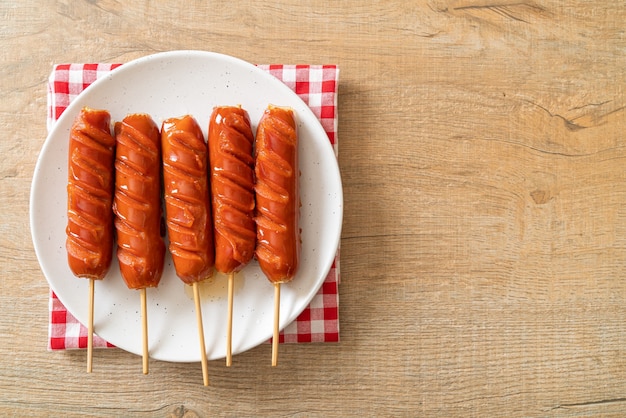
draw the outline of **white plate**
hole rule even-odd
[[[299,97],[279,80],[253,65],[229,56],[202,51],[174,51],[148,56],[125,64],[91,85],[73,101],[54,126],[43,146],[35,169],[30,198],[30,221],[34,245],[42,270],[52,289],[71,313],[85,325],[88,314],[88,280],[75,278],[67,265],[65,247],[68,136],[74,118],[84,106],[109,110],[113,121],[120,120],[128,113],[143,112],[150,114],[159,125],[165,118],[191,114],[197,119],[206,136],[210,115],[214,106],[240,104],[248,111],[254,130],[267,104],[291,106],[297,114],[300,142],[302,254],[299,271],[293,282],[281,286],[280,329],[294,320],[309,303],[322,284],[335,256],[340,237],[343,203],[340,174],[333,150],[319,121]],[[148,302],[149,349],[151,358],[165,361],[188,362],[200,361],[199,343],[192,292],[177,277],[168,253],[159,288],[147,290]],[[94,327],[97,334],[118,347],[138,355],[142,352],[141,341],[140,297],[138,291],[127,289],[120,275],[116,256],[110,270],[103,281],[96,281]],[[233,322],[233,354],[241,353],[269,339],[272,334],[273,312],[273,289],[254,260],[236,276]],[[207,354],[211,360],[225,357],[226,343],[227,286],[225,277],[217,275],[215,279],[202,285],[202,310]]]

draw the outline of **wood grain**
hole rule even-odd
[[[218,2],[120,2],[112,0],[76,2],[0,2],[2,48],[0,52],[0,125],[6,137],[0,143],[0,206],[5,214],[0,236],[0,413],[4,416],[478,416],[622,416],[626,410],[626,190],[625,10],[619,2],[530,1],[498,0],[403,2],[310,1]],[[345,197],[340,294],[341,344],[282,345],[279,368],[269,367],[270,345],[262,346],[235,357],[229,369],[220,361],[211,362],[211,386],[204,389],[199,365],[150,362],[150,374],[143,377],[137,357],[119,350],[96,350],[92,375],[84,372],[86,352],[46,352],[48,287],[37,262],[29,234],[28,203],[33,167],[46,135],[46,81],[54,62],[123,62],[152,53],[171,49],[202,49],[231,54],[255,63],[335,63],[340,66],[339,151]]]

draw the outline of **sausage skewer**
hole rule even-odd
[[[209,124],[208,135],[212,205],[216,248],[215,263],[216,270],[228,275],[228,296],[226,366],[232,366],[232,322],[235,273],[247,265],[254,255],[256,239],[256,226],[254,218],[255,201],[254,194],[254,161],[253,152],[254,138],[247,112],[239,106],[225,106],[214,108]]]
[[[143,374],[148,374],[149,370],[149,354],[148,333],[147,310],[147,301],[146,288],[140,288],[140,305],[141,309],[142,329],[142,368]]]
[[[185,284],[193,286],[195,304],[200,344],[203,379],[205,387],[209,384],[207,359],[204,338],[198,282],[211,277],[215,260],[213,237],[213,229],[208,181],[208,162],[207,149],[202,132],[195,119],[188,115],[180,118],[171,118],[164,121],[162,126],[161,143],[163,158],[163,170],[165,191],[166,223],[170,242],[169,247],[177,275]]]
[[[128,288],[140,290],[141,315],[142,319],[142,366],[144,375],[149,372],[148,365],[149,352],[148,347],[147,306],[146,288],[158,286],[163,270],[165,247],[160,231],[162,215],[161,202],[161,161],[159,128],[148,114],[132,114],[115,124],[115,130],[117,145],[115,165],[116,180],[115,185],[115,198],[113,204],[118,245],[117,255],[122,276]]]
[[[95,283],[94,279],[89,279],[89,294],[88,317],[88,334],[87,357],[87,372],[90,373],[92,372],[93,355],[93,345],[94,323],[94,305]]]
[[[92,372],[94,289],[96,280],[102,280],[110,268],[113,244],[113,215],[111,209],[111,204],[113,197],[113,164],[115,156],[115,140],[111,134],[110,117],[108,111],[91,109],[84,107],[76,118],[70,130],[68,162],[68,215],[66,247],[69,267],[76,277],[89,279],[88,338],[87,372]]]
[[[293,279],[298,268],[300,249],[299,208],[300,204],[299,193],[298,144],[297,132],[293,110],[270,105],[265,111],[258,125],[255,143],[255,168],[256,182],[255,186],[257,210],[256,222],[257,226],[257,239],[256,254],[260,267],[271,283],[275,285],[274,308],[274,323],[272,343],[272,366],[276,366],[278,358],[280,303],[280,285]]]
[[[227,332],[226,355],[226,366],[229,367],[232,365],[232,323],[233,315],[234,293],[234,272],[230,272],[228,275],[228,289],[227,312]]]
[[[280,283],[274,283],[274,319],[273,326],[272,349],[272,358],[271,362],[272,366],[277,366],[278,356],[279,337],[280,339],[279,330],[280,306]]]

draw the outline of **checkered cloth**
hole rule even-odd
[[[284,65],[259,65],[258,67],[268,72],[283,82],[300,96],[319,119],[337,156],[337,90],[339,69],[334,65]],[[338,304],[339,264],[339,252],[322,286],[307,308],[290,324],[280,333],[280,342],[291,343],[320,342],[339,342]],[[74,98],[98,78],[107,74],[122,64],[56,64],[49,78],[47,95],[48,105],[47,126],[49,130]],[[49,350],[61,350],[87,347],[87,328],[71,315],[52,291],[50,291],[49,310]],[[94,334],[94,347],[114,347]]]

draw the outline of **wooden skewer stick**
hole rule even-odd
[[[232,365],[232,322],[233,314],[234,274],[235,273],[231,272],[228,277],[228,306],[227,329],[227,334],[226,357],[226,366],[229,367]]]
[[[278,356],[279,334],[280,303],[280,283],[274,283],[274,321],[273,327],[272,350],[272,366],[277,366]]]
[[[203,379],[204,387],[209,385],[208,369],[208,365],[205,345],[203,325],[201,308],[199,288],[197,282],[193,282],[193,289],[195,306],[197,323],[200,343],[201,359]]]
[[[92,372],[93,355],[93,333],[94,311],[94,292],[95,282],[93,278],[89,278],[89,296],[88,319],[88,335],[87,358],[87,372],[90,373]]]
[[[143,365],[143,374],[148,374],[149,372],[148,360],[149,356],[148,347],[148,337],[147,314],[146,288],[140,289],[141,307],[142,325],[143,347],[142,363]]]

